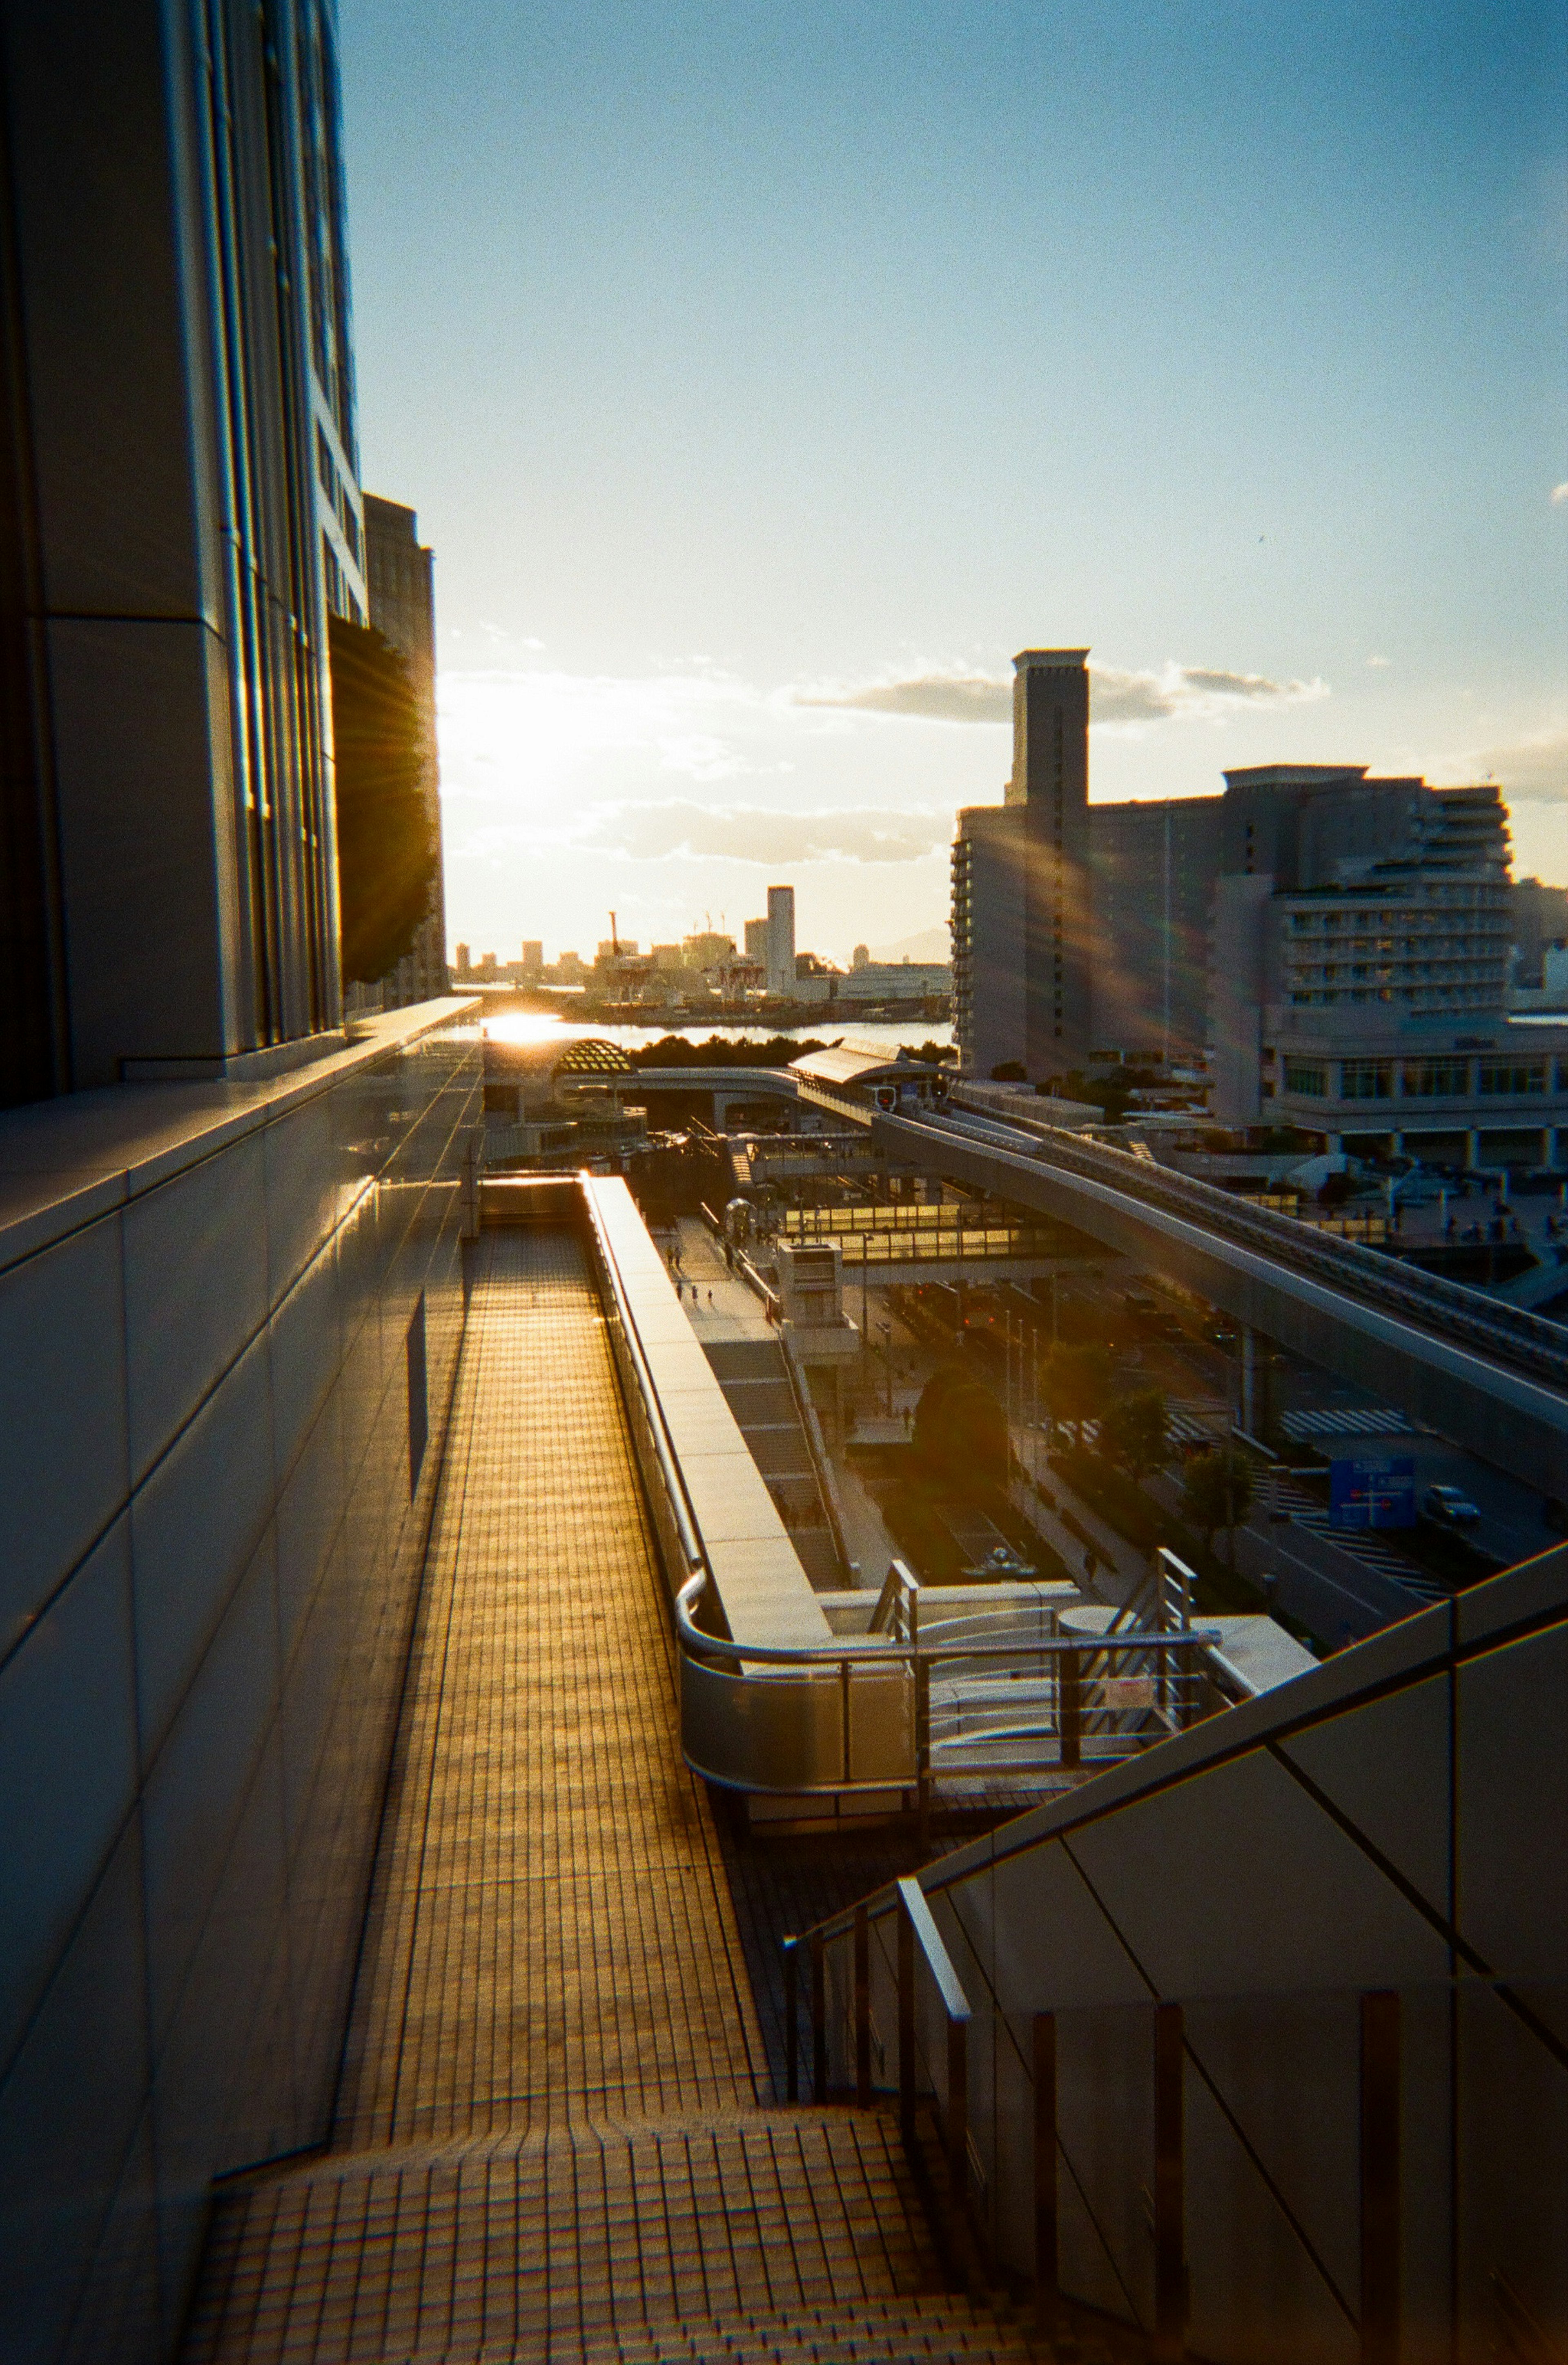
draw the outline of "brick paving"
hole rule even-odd
[[[569,1233],[498,1231],[483,1238],[333,2137],[325,2152],[230,2180],[220,2195],[185,2348],[188,2365],[364,2359],[756,2359],[1035,2355],[1022,2330],[946,2292],[906,2160],[880,2113],[777,2108],[722,1853],[707,1799],[679,1758],[670,1640],[601,1318],[579,1244]]]

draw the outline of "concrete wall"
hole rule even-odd
[[[1182,2102],[1176,2157],[1188,2350],[1218,2365],[1316,2365],[1395,2352],[1409,2365],[1478,2365],[1494,2357],[1557,2354],[1568,2320],[1568,1550],[1559,1550],[1386,1632],[927,1868],[919,1877],[969,2002],[969,2115],[978,2205],[994,2256],[1027,2275],[1034,2268],[1034,2014],[1055,2014],[1060,2281],[1068,2293],[1151,2331],[1155,2315],[1155,2014],[1159,2005],[1180,2007]],[[1398,2348],[1362,2347],[1361,1997],[1396,1996]],[[873,2059],[896,2060],[892,1915],[873,1923]],[[852,2083],[849,1945],[834,1945],[834,2076]],[[926,1981],[919,2011],[926,2083],[945,2093],[943,2023]]]
[[[319,2140],[330,2117],[408,1636],[462,1327],[463,1175],[480,1095],[480,1048],[451,1002],[378,1022],[369,1041],[267,1084],[133,1085],[70,1098],[0,1119],[0,2351],[9,2360],[164,2357],[176,2335],[214,2175]]]

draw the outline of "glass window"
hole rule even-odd
[[[1327,1096],[1327,1072],[1323,1063],[1286,1059],[1285,1066],[1285,1087],[1287,1091],[1316,1097]]]
[[[1353,1059],[1341,1062],[1341,1097],[1348,1099],[1385,1099],[1391,1097],[1393,1090],[1393,1068],[1391,1060]]]
[[[1403,1072],[1403,1091],[1406,1096],[1425,1097],[1461,1097],[1468,1092],[1469,1061],[1462,1059],[1406,1061]]]
[[[1511,1095],[1542,1093],[1546,1090],[1545,1061],[1524,1063],[1484,1060],[1480,1065],[1478,1088],[1481,1093]]]

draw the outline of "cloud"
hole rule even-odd
[[[1158,669],[1129,670],[1105,666],[1091,667],[1091,721],[1096,726],[1140,725],[1182,717],[1217,717],[1238,707],[1296,703],[1327,696],[1327,686],[1320,680],[1275,680],[1268,677],[1213,667],[1189,667],[1171,661]],[[796,704],[954,723],[1007,723],[1012,718],[1012,678],[936,673],[839,689],[798,690]]]
[[[1385,656],[1374,654],[1368,656],[1365,661],[1367,667],[1373,669],[1381,669],[1389,667],[1393,661]]]
[[[1568,505],[1568,482],[1563,482],[1553,488],[1550,496],[1551,505]]]
[[[1012,717],[1012,680],[981,676],[932,675],[902,681],[874,684],[841,692],[796,692],[795,702],[801,706],[845,709],[946,722],[1006,723]]]
[[[1568,725],[1551,727],[1516,744],[1486,750],[1471,759],[1465,779],[1495,778],[1509,803],[1568,805]]]
[[[918,859],[949,845],[953,827],[951,814],[866,808],[801,813],[751,807],[716,808],[675,800],[655,803],[623,803],[598,813],[588,841],[595,848],[641,860],[678,857],[739,860],[774,868],[810,862],[900,863]]]

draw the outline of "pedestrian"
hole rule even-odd
[[[713,1306],[714,1302],[712,1290],[710,1288],[707,1293],[707,1302],[710,1308]]]

